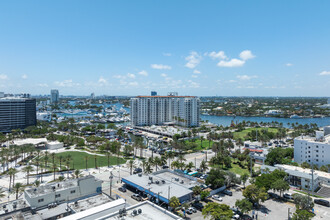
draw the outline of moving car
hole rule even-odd
[[[314,199],[314,203],[325,206],[330,207],[330,202],[326,200],[322,199]]]

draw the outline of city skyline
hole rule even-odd
[[[329,15],[328,10],[330,3],[325,1],[312,2],[306,1],[276,1],[270,2],[256,1],[252,4],[244,1],[228,2],[211,1],[206,3],[199,1],[179,2],[175,1],[157,2],[152,1],[124,2],[99,1],[92,4],[88,1],[26,2],[22,1],[18,4],[10,1],[1,1],[0,6],[0,26],[3,32],[0,36],[0,91],[11,93],[49,94],[51,89],[58,89],[61,95],[89,95],[93,92],[97,95],[147,95],[154,90],[161,94],[165,94],[169,91],[176,91],[181,95],[216,96],[328,96],[330,85],[330,59],[328,39],[330,38]]]

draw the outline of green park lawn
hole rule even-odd
[[[59,164],[59,160],[58,157],[61,156],[65,159],[70,154],[73,160],[73,163],[71,162],[70,168],[73,169],[73,165],[72,165],[74,162],[74,169],[85,169],[86,167],[85,157],[87,156],[88,157],[87,166],[89,168],[95,168],[95,160],[94,155],[88,154],[84,152],[69,151],[67,152],[57,153],[55,163]],[[108,166],[108,157],[106,156],[96,156],[96,159],[97,167],[101,167]],[[117,157],[113,156],[110,156],[110,165],[116,165],[117,163]],[[119,158],[118,161],[121,165],[127,161],[122,158]],[[62,167],[66,164],[62,162]],[[50,161],[51,163],[51,158]]]
[[[201,140],[199,139],[195,139],[195,141],[190,140],[186,140],[186,144],[194,144],[197,146],[193,149],[197,151],[208,149],[209,147],[210,146],[210,149],[212,147],[213,143],[213,141],[210,142],[210,144],[209,146],[209,141],[207,140],[203,140],[202,146],[201,144]]]
[[[234,139],[236,139],[236,140],[240,138],[244,141],[248,133],[254,130],[258,129],[259,131],[264,129],[268,129],[269,132],[277,133],[278,131],[278,129],[276,128],[246,128],[248,129],[244,129],[243,131],[238,132],[234,132]]]

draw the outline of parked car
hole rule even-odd
[[[330,207],[330,202],[326,200],[322,199],[314,199],[314,203],[325,206]]]
[[[134,194],[130,197],[138,201],[142,201],[142,197],[138,194]]]
[[[133,172],[133,174],[135,174],[142,173],[142,169],[140,168],[135,168]]]
[[[226,195],[232,196],[232,191],[226,190],[225,190],[222,192]]]
[[[163,164],[162,169],[169,169],[169,166],[165,165],[164,166]]]
[[[202,211],[203,207],[204,208],[203,204],[199,202],[196,202],[192,204],[193,207],[200,211]]]
[[[192,207],[189,207],[188,210],[190,210],[194,213],[198,212],[197,211],[196,208]]]
[[[292,194],[290,193],[284,193],[283,196],[284,198],[289,199],[293,199]]]
[[[191,214],[193,214],[192,210],[186,209],[188,210],[185,210],[186,213],[190,215]]]
[[[119,187],[118,190],[122,192],[126,192],[127,191],[125,187]]]
[[[214,195],[211,197],[215,200],[219,201],[223,201],[222,197],[221,197],[218,195]]]

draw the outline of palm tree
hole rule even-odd
[[[150,163],[146,162],[145,169],[145,171],[143,171],[147,174],[150,174],[152,171]]]
[[[62,154],[61,156],[60,154],[58,157],[60,163],[60,167],[59,170],[61,171],[62,170],[61,167],[62,162],[63,158]]]
[[[29,185],[29,176],[30,172],[33,172],[34,170],[32,166],[30,165],[27,166],[22,169],[22,170],[27,173],[27,185]]]
[[[194,163],[193,162],[189,162],[186,166],[187,171],[188,170],[190,170],[194,167]]]
[[[154,156],[154,164],[156,168],[156,173],[158,169],[158,165],[161,165],[162,161],[161,160],[157,155],[155,158]]]
[[[89,157],[87,155],[84,157],[86,170],[88,169],[88,161]]]
[[[108,150],[106,153],[107,156],[108,168],[110,167],[110,152]]]
[[[71,157],[72,159],[71,155],[69,155],[66,157],[66,161],[67,173],[67,178],[69,178],[69,173],[70,169]]]
[[[132,159],[128,161],[128,163],[130,170],[130,175],[132,175],[132,171],[135,166],[135,162],[134,164],[135,161]]]
[[[40,186],[40,181],[36,180],[34,183],[35,186],[38,187]]]
[[[203,170],[203,174],[207,169],[208,168],[205,160],[202,160],[201,164],[200,165],[200,169]]]
[[[96,168],[97,170],[97,155],[94,155],[95,170]]]
[[[55,176],[57,168],[57,166],[54,162],[52,165],[53,175],[54,175],[54,179],[55,181]]]
[[[75,170],[74,173],[75,177],[78,178],[82,175],[81,174],[80,170]]]
[[[11,187],[10,188],[11,177],[12,179],[12,186],[14,186],[15,182],[15,177],[16,173],[18,173],[17,169],[13,168],[10,168],[8,172],[10,176],[9,188],[9,192]]]
[[[170,168],[170,159],[173,159],[175,156],[173,152],[171,151],[170,151],[166,153],[166,155],[168,159],[168,165]]]
[[[16,195],[16,200],[18,199],[18,195],[20,191],[21,193],[23,186],[23,184],[21,183],[16,183],[13,187],[15,191]]]

